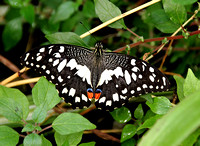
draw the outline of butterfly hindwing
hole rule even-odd
[[[59,92],[60,97],[65,97],[65,101],[72,104],[72,107],[78,107],[83,108],[84,106],[88,107],[91,103],[88,99],[86,94],[87,88],[91,86],[90,75],[89,73],[88,75],[89,69],[84,65],[87,64],[87,58],[91,53],[92,52],[87,49],[80,47],[69,45],[47,45],[49,46],[45,46],[34,49],[28,52],[21,57],[21,61],[24,66],[32,68],[39,72],[40,74],[44,76],[50,81],[55,84],[57,89]],[[85,75],[84,73],[80,72],[85,72]]]

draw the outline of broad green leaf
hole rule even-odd
[[[146,113],[143,119],[143,121],[145,121],[150,118],[156,115],[156,114],[149,109]]]
[[[42,106],[45,104],[41,104],[41,105],[36,107],[32,115],[32,120],[33,118],[34,122],[39,123],[43,122],[45,120],[47,113],[46,107]]]
[[[107,0],[94,0],[95,4],[95,9],[96,13],[102,22],[105,22],[117,16],[121,15],[121,12],[119,8],[114,5],[114,4]],[[126,27],[124,23],[123,19],[121,19],[109,25],[110,27],[115,28],[122,28],[126,29]]]
[[[27,117],[29,112],[29,104],[27,99],[26,96],[17,89],[9,88],[2,86],[0,86],[0,115],[1,115],[5,116],[8,120],[12,121],[19,122],[23,119],[26,120]]]
[[[153,99],[151,95],[152,94],[143,94],[145,95],[141,95],[139,96],[145,99],[151,103],[153,103]]]
[[[20,9],[21,14],[28,23],[32,24],[33,23],[35,19],[35,15],[34,6],[32,5],[28,5],[23,7]]]
[[[193,73],[191,69],[188,69],[188,72],[186,77],[185,80],[183,87],[184,95],[186,97],[190,95],[196,91],[199,91],[200,89],[200,80],[197,79]]]
[[[46,78],[42,77],[40,79],[34,87],[32,91],[33,96],[33,100],[36,106],[41,106],[41,109],[48,111],[49,110],[55,106],[55,105],[59,103],[61,99],[58,94],[58,93],[55,88],[55,85],[47,81]]]
[[[189,5],[194,3],[198,1],[196,0],[172,0],[173,2],[178,4],[185,5]]]
[[[92,17],[96,17],[94,4],[93,1],[89,0],[87,0],[83,6],[83,11],[82,11],[85,17],[92,18]]]
[[[23,3],[23,1],[21,0],[7,0],[8,4],[13,7],[18,8],[22,7]]]
[[[70,146],[77,146],[78,142],[79,144],[82,138],[83,132],[83,131],[79,132],[66,135],[62,135],[57,132],[55,132],[54,138],[55,136],[56,143],[58,146],[62,146],[63,144],[67,142]]]
[[[170,19],[172,21],[176,24],[180,25],[186,20],[187,16],[187,12],[184,6],[180,4],[174,3],[173,0],[163,0],[163,4],[165,12],[166,12]]]
[[[122,146],[136,146],[137,143],[135,139],[131,138],[132,139],[129,139],[125,141],[120,145]]]
[[[144,135],[139,144],[139,146],[143,146],[150,145],[158,146],[162,145],[163,146],[176,145],[180,145],[183,140],[187,138],[192,132],[200,126],[200,97],[200,92],[198,91],[197,91],[192,94],[186,98],[171,110],[159,120],[156,123],[147,133],[148,134]]]
[[[38,134],[32,133],[30,134],[25,137],[23,142],[24,146],[42,146],[42,139]]]
[[[17,144],[19,141],[19,135],[16,131],[11,128],[7,126],[0,126],[0,145],[3,146],[13,146],[17,145]]]
[[[42,146],[52,146],[52,143],[42,135],[41,134],[42,142]]]
[[[22,19],[20,18],[16,18],[8,22],[5,26],[3,31],[2,38],[4,46],[4,50],[7,51],[8,51],[13,47],[21,40],[22,36]]]
[[[200,130],[198,127],[198,129],[188,136],[181,144],[181,146],[193,146],[194,144],[197,140],[200,135]]]
[[[52,122],[52,126],[55,130],[55,131],[62,135],[72,134],[73,133],[80,132],[86,130],[94,129],[97,127],[94,124],[90,123],[87,119],[80,115],[76,113],[64,113],[60,115],[54,120],[53,124]]]
[[[90,142],[86,143],[82,143],[77,146],[95,146],[96,142]]]
[[[30,132],[34,130],[35,128],[35,126],[33,124],[29,123],[27,124],[26,124],[22,130],[22,132]]]
[[[144,114],[142,107],[142,105],[140,103],[136,109],[135,109],[134,113],[134,117],[137,119],[142,119],[142,118]]]
[[[63,3],[58,7],[58,8],[54,15],[53,14],[51,21],[54,23],[58,23],[56,22],[62,21],[67,19],[77,10],[78,6],[75,2],[71,1],[67,1]]]
[[[178,76],[173,76],[176,81],[177,87],[178,100],[179,99],[181,101],[185,98],[183,89],[184,83],[185,80],[182,78]]]
[[[74,33],[70,32],[56,32],[58,33],[51,34],[44,36],[53,44],[68,44],[80,46],[84,47],[88,47],[78,35]]]
[[[149,10],[148,12],[150,19],[151,17],[151,22],[153,23],[155,27],[164,33],[172,33],[176,31],[179,27],[179,25],[174,24],[169,18],[166,14],[164,10],[162,9],[147,9]]]
[[[125,123],[131,120],[131,115],[132,117],[130,110],[127,108],[123,106],[123,107],[113,110],[115,111],[110,112],[110,113],[115,120],[120,123]]]
[[[126,124],[128,125],[125,125],[122,131],[120,142],[123,142],[129,139],[135,135],[137,130],[137,127],[136,126],[131,124]]]
[[[156,121],[162,117],[162,115],[156,115],[152,117],[151,117],[145,121],[144,122],[140,127],[138,127],[137,131],[138,131],[145,128],[146,130],[146,128],[150,128],[154,125]]]
[[[37,22],[40,27],[42,31],[45,35],[51,34],[57,32],[58,32],[60,25],[60,23],[53,23],[48,20],[44,19],[45,20],[41,19],[43,20],[37,20]]]
[[[165,98],[167,97],[162,97],[163,96],[159,97],[155,97],[154,100],[154,101],[155,102],[151,103],[147,101],[146,103],[154,113],[159,114],[166,114],[172,107],[171,103],[170,103],[169,99]]]

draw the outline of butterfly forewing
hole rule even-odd
[[[127,102],[130,97],[138,96],[144,94],[154,92],[158,92],[165,91],[169,89],[169,82],[167,78],[156,68],[152,66],[148,63],[144,61],[131,56],[115,53],[99,53],[100,50],[91,51],[85,48],[77,46],[69,45],[50,45],[37,48],[26,53],[21,59],[22,65],[33,68],[37,71],[43,75],[50,81],[55,84],[60,96],[65,98],[65,102],[71,103],[73,108],[78,107],[80,108],[87,107],[91,104],[90,98],[93,92],[96,100],[95,105],[99,108],[107,110],[113,110],[113,109],[121,106]]]
[[[96,102],[96,106],[102,108],[107,108],[109,109],[114,107],[119,107],[125,103],[126,103],[128,98],[133,97],[135,97],[140,95],[154,92],[158,92],[165,91],[169,89],[169,82],[165,75],[160,72],[159,70],[148,63],[142,60],[138,59],[134,57],[121,54],[113,53],[106,53],[104,58],[104,64],[106,69],[101,75],[100,81],[99,82],[99,86],[102,90],[102,95],[98,101]]]
[[[88,107],[91,103],[88,99],[86,94],[87,88],[91,86],[90,76],[89,69],[85,66],[86,65],[88,60],[87,56],[88,57],[92,54],[91,51],[84,48],[71,45],[47,45],[49,46],[45,46],[34,49],[28,52],[21,57],[22,66],[23,65],[32,68],[39,72],[40,74],[44,76],[50,81],[55,84],[57,89],[59,92],[60,97],[66,97],[65,100],[66,102],[71,103],[73,107],[78,107],[83,108],[84,106]]]

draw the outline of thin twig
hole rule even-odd
[[[147,7],[151,5],[160,1],[161,0],[153,0],[151,1],[146,3],[131,10],[124,13],[109,20],[96,27],[81,35],[80,38],[83,38],[89,35],[90,35],[95,32],[105,27],[114,22],[127,16],[134,13]]]

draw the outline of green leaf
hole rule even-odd
[[[1,115],[5,116],[8,120],[16,122],[20,122],[23,118],[25,120],[27,118],[29,111],[29,104],[27,99],[26,96],[17,89],[9,88],[2,86],[0,86],[0,115]]]
[[[41,134],[42,142],[42,146],[52,146],[51,142],[42,135]]]
[[[156,115],[152,117],[151,117],[144,122],[140,127],[138,127],[137,131],[138,131],[145,128],[146,130],[146,128],[150,128],[154,125],[156,121],[162,117],[162,115]]]
[[[7,0],[8,4],[13,7],[18,8],[22,7],[23,3],[23,1],[21,0]]]
[[[83,131],[79,132],[66,135],[62,135],[57,132],[55,132],[54,138],[55,136],[56,143],[58,146],[62,146],[63,144],[67,142],[70,146],[77,146],[78,142],[79,144],[82,138],[83,132]]]
[[[131,124],[126,124],[128,125],[125,125],[122,131],[121,138],[120,142],[123,142],[129,139],[135,135],[137,130],[136,126]]]
[[[154,9],[150,8],[152,9],[148,9],[148,14],[151,19],[150,20],[154,25],[155,27],[164,33],[172,33],[176,31],[179,27],[179,25],[174,24],[169,18],[163,9]]]
[[[145,95],[141,95],[139,96],[145,99],[151,103],[153,103],[153,99],[151,95],[152,94],[143,94]]]
[[[182,0],[184,1],[178,0],[172,0],[173,2],[178,4],[185,5],[189,5],[194,3],[198,1],[196,0]]]
[[[57,32],[58,32],[60,25],[60,23],[53,23],[48,20],[44,19],[45,20],[41,19],[43,20],[38,20],[37,22],[40,27],[42,31],[45,35],[51,34]]]
[[[125,123],[131,120],[131,115],[132,117],[130,110],[127,108],[123,106],[123,107],[113,110],[115,111],[110,112],[110,113],[115,120],[120,123]]]
[[[20,9],[21,14],[28,23],[32,24],[33,23],[35,19],[35,15],[34,6],[32,5],[28,5],[23,7]]]
[[[193,146],[194,144],[197,140],[200,135],[200,130],[198,127],[198,129],[188,136],[181,144],[181,146]]]
[[[13,47],[21,40],[22,36],[22,22],[21,18],[16,18],[10,21],[6,24],[4,29],[3,31],[2,38],[4,46],[4,50],[7,51],[8,51]]]
[[[58,33],[51,34],[44,36],[53,44],[68,44],[80,46],[84,47],[88,47],[78,35],[72,32],[56,32]]]
[[[43,105],[44,104],[41,105],[36,107],[32,115],[32,120],[33,118],[34,122],[39,123],[43,122],[45,119],[47,114],[47,110],[46,109]]]
[[[26,124],[22,130],[22,132],[30,132],[34,130],[35,128],[35,126],[33,124],[29,123],[27,124]]]
[[[47,111],[51,109],[57,104],[60,102],[61,98],[59,96],[54,84],[50,83],[46,78],[42,77],[40,79],[34,87],[32,91],[33,96],[33,100],[36,106],[42,106],[40,107],[44,109],[42,110],[47,110]]]
[[[67,19],[77,10],[78,6],[75,2],[71,1],[67,1],[67,2],[62,3],[58,8],[54,15],[52,17],[52,22],[54,23],[58,23],[56,22],[62,21]]]
[[[91,0],[87,0],[83,6],[83,11],[82,11],[85,17],[92,18],[92,17],[96,17],[94,4]]]
[[[137,143],[135,139],[131,138],[132,139],[129,139],[122,143],[121,146],[135,146]]]
[[[149,109],[146,113],[143,119],[143,121],[145,121],[150,118],[156,115],[155,113],[154,113]]]
[[[142,107],[142,105],[140,103],[136,109],[135,109],[134,113],[134,117],[137,119],[142,119],[142,118],[144,114]]]
[[[17,145],[17,144],[19,141],[19,135],[16,131],[11,128],[7,126],[0,126],[0,145],[3,146],[13,146]]]
[[[25,137],[23,142],[24,146],[42,146],[42,138],[38,135],[34,133],[33,133],[31,134],[30,134]]]
[[[200,89],[200,80],[197,79],[193,73],[191,69],[188,69],[188,72],[183,86],[184,96],[186,97],[190,95],[196,91],[199,91]]]
[[[64,114],[59,115],[54,121],[52,125],[52,126],[55,130],[57,132],[62,135],[72,134],[73,133],[80,132],[86,130],[94,129],[97,127],[94,124],[90,123],[87,119],[80,115],[75,113],[62,113]]]
[[[143,146],[150,145],[158,146],[163,145],[161,146],[176,145],[180,145],[183,140],[187,138],[192,132],[200,126],[200,98],[200,92],[198,90],[186,98],[171,110],[159,120],[156,123],[148,132],[142,139],[139,144],[139,146]]]
[[[163,4],[165,12],[166,12],[170,19],[172,21],[176,24],[179,24],[180,25],[186,20],[187,16],[187,12],[184,6],[180,4],[174,3],[173,0],[163,0]]]
[[[185,80],[182,78],[178,76],[173,76],[176,81],[177,87],[178,100],[179,99],[181,101],[185,98],[183,89],[184,83]]]
[[[146,103],[154,113],[159,114],[166,114],[172,106],[169,100],[170,99],[165,98],[167,97],[162,97],[163,96],[159,97],[155,97],[154,99],[154,103],[151,103],[147,101]]]
[[[96,142],[90,142],[86,143],[82,143],[79,145],[77,146],[95,146]]]
[[[94,0],[95,4],[95,9],[96,13],[102,22],[105,22],[117,16],[121,15],[121,12],[119,8],[114,5],[114,4],[107,0]],[[124,23],[123,19],[121,19],[109,25],[110,27],[115,28],[122,28],[126,29],[126,27]]]

